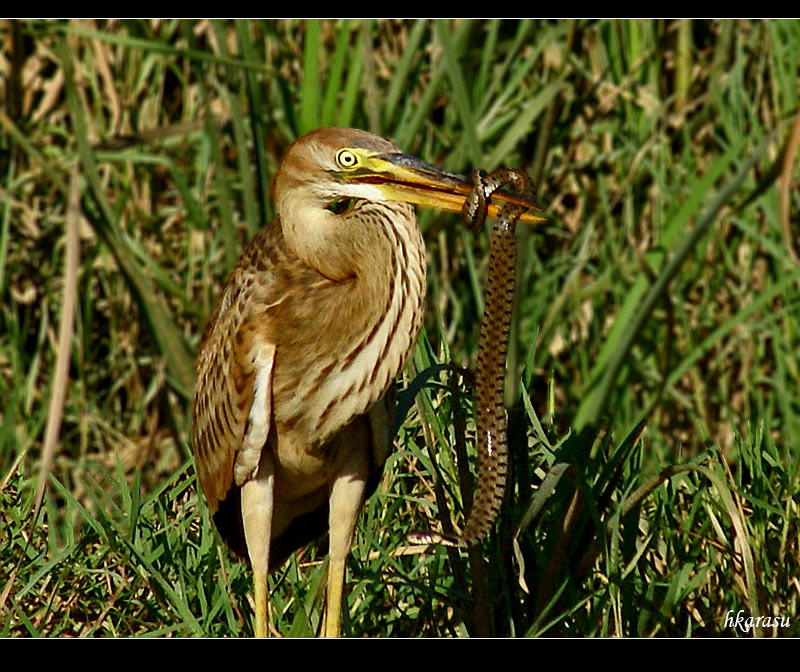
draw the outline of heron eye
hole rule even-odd
[[[348,169],[356,166],[358,162],[356,155],[348,149],[341,149],[336,155],[336,163],[342,168]]]
[[[328,210],[334,214],[337,215],[343,214],[351,208],[353,204],[355,199],[351,198],[346,198],[330,203],[327,207]]]

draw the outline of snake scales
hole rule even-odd
[[[476,372],[475,396],[479,451],[479,473],[472,507],[462,534],[455,536],[429,531],[412,533],[408,536],[412,543],[452,545],[465,548],[479,543],[487,537],[498,515],[505,493],[508,461],[507,420],[504,402],[504,384],[514,292],[516,255],[515,238],[516,219],[526,211],[522,206],[505,204],[496,217],[491,240],[485,307],[480,333]],[[473,171],[472,176],[474,188],[462,208],[462,217],[477,230],[484,224],[492,194],[504,185],[512,186],[520,195],[534,199],[534,190],[530,178],[520,170],[502,169],[488,174],[483,171]]]

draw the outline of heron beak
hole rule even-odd
[[[349,181],[376,184],[385,195],[388,200],[459,212],[472,191],[474,187],[471,180],[463,175],[447,172],[408,154],[395,153],[371,155],[359,171],[348,178]],[[489,216],[494,217],[507,202],[525,208],[525,212],[518,218],[519,221],[534,224],[548,221],[545,218],[532,214],[531,210],[542,210],[538,203],[525,197],[502,190],[493,192],[489,205]]]
[[[389,200],[402,202],[459,212],[475,185],[465,176],[446,172],[413,156],[400,153],[373,155],[364,167],[364,171],[354,176],[353,181],[373,183],[379,186]],[[543,210],[535,201],[503,190],[498,190],[492,194],[488,209],[489,216],[495,216],[503,205],[509,203],[520,206],[527,209],[517,220],[529,223],[540,223],[548,221],[544,218],[533,214],[529,210]]]

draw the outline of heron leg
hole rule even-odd
[[[351,546],[356,522],[361,509],[369,470],[369,464],[366,450],[355,449],[351,454],[332,483],[330,496],[329,531],[330,544],[325,629],[325,637],[339,637],[346,562]]]
[[[274,465],[271,455],[265,451],[257,475],[243,484],[241,494],[242,517],[246,543],[253,572],[255,607],[255,636],[261,638],[269,636],[269,618],[267,584],[274,503]]]

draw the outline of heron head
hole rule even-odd
[[[287,242],[300,257],[307,261],[325,256],[334,264],[329,255],[344,256],[351,254],[354,241],[369,237],[369,228],[383,221],[416,226],[412,205],[418,205],[459,212],[474,186],[465,176],[447,172],[401,151],[394,142],[360,130],[337,128],[321,128],[307,134],[290,145],[282,161],[273,183],[273,199]],[[493,215],[504,202],[513,202],[531,209],[538,208],[535,203],[505,192],[495,192],[488,212]],[[537,222],[546,220],[526,212],[519,221]],[[384,210],[384,217],[369,216],[366,204],[373,206],[370,211]]]

